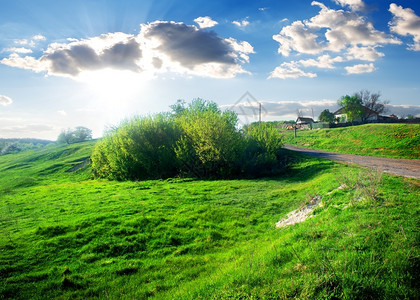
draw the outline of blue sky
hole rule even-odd
[[[198,97],[214,101],[223,108],[235,109],[241,116],[242,122],[255,121],[256,101],[263,103],[263,120],[295,119],[297,109],[307,116],[317,116],[324,109],[336,110],[336,100],[346,94],[352,94],[363,89],[381,93],[381,99],[390,101],[389,113],[405,116],[409,114],[420,115],[420,2],[416,0],[351,0],[291,1],[275,0],[239,1],[146,1],[118,0],[98,1],[0,0],[0,137],[34,137],[54,140],[64,128],[84,126],[92,129],[95,137],[100,137],[106,128],[117,125],[122,119],[137,114],[144,115],[167,110],[178,98],[188,101]]]

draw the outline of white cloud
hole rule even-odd
[[[286,79],[291,78],[295,79],[301,77],[306,77],[313,78],[318,76],[316,75],[318,74],[305,72],[299,68],[295,62],[291,62],[291,63],[287,62],[283,63],[272,71],[268,79],[275,78]]]
[[[355,11],[359,10],[363,10],[365,7],[365,5],[363,1],[361,0],[335,0],[335,2],[343,7],[348,6],[353,10]]]
[[[347,59],[350,60],[358,60],[371,61],[375,61],[380,58],[385,56],[385,54],[376,50],[376,47],[372,46],[363,47],[353,46],[347,50]]]
[[[420,17],[416,15],[412,9],[408,8],[405,9],[401,6],[399,6],[394,3],[390,4],[389,10],[393,15],[393,19],[389,23],[390,30],[393,32],[403,36],[409,36],[409,35],[413,37],[413,44],[409,45],[409,50],[420,51]]]
[[[245,19],[246,20],[238,21],[233,21],[232,23],[237,26],[242,28],[247,26],[251,23],[249,21]]]
[[[136,36],[119,32],[105,34],[87,39],[78,40],[72,39],[65,43],[51,43],[40,58],[29,56],[22,57],[15,53],[10,54],[8,58],[4,58],[0,63],[14,67],[32,70],[36,72],[43,71],[50,75],[57,75],[75,77],[79,77],[82,73],[107,69],[127,71],[138,73],[148,73],[152,76],[156,73],[170,72],[220,78],[230,78],[242,73],[249,73],[242,68],[242,64],[249,62],[249,54],[254,53],[253,47],[247,41],[237,41],[232,38],[222,38],[213,31],[207,31],[200,29],[195,26],[182,23],[157,21],[147,24],[142,24],[140,33]]]
[[[267,7],[261,7],[257,9],[260,11],[264,11],[270,9]]]
[[[199,25],[200,28],[208,28],[213,27],[218,24],[218,22],[213,20],[210,17],[206,16],[204,17],[199,17],[193,20]]]
[[[4,106],[10,105],[12,102],[13,104],[13,102],[11,98],[4,95],[0,95],[0,104]]]
[[[371,64],[359,64],[352,66],[345,67],[347,74],[355,74],[370,73],[376,70],[376,69],[373,63],[369,63]]]
[[[273,36],[273,39],[280,43],[278,52],[284,56],[288,56],[293,51],[300,53],[311,54],[318,54],[324,51],[330,51],[339,52],[345,49],[356,45],[373,47],[383,44],[399,44],[402,42],[395,38],[375,29],[372,23],[368,21],[363,17],[359,16],[356,12],[340,10],[334,10],[315,0],[310,4],[321,7],[320,13],[308,20],[298,21],[293,22],[291,25],[283,27],[279,34]]]
[[[66,116],[67,115],[66,111],[62,110],[58,110],[60,111],[57,111],[57,113],[63,116]]]
[[[334,63],[339,62],[343,62],[344,60],[341,56],[333,57],[335,58],[329,57],[331,56],[327,54],[319,57],[318,57],[316,61],[315,59],[301,60],[297,63],[305,67],[314,67],[330,69],[334,69]]]
[[[313,30],[304,25],[304,23],[300,21],[294,21],[291,25],[283,27],[283,28],[279,34],[273,35],[273,39],[280,44],[278,52],[284,56],[289,56],[290,52],[294,50],[301,53],[312,54],[318,54],[323,51],[323,46],[317,42],[318,36]]]
[[[33,52],[32,50],[27,48],[21,47],[9,47],[11,48],[6,48],[1,52],[11,52],[15,53],[28,54]]]
[[[39,35],[35,35],[31,38],[34,40],[39,41],[45,41],[46,39],[46,37],[42,35],[38,34]]]

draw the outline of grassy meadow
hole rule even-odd
[[[366,125],[329,129],[307,130],[298,130],[296,139],[293,131],[284,132],[285,139],[285,143],[298,146],[322,150],[344,153],[395,158],[420,159],[420,124],[366,124]]]
[[[91,141],[67,146],[47,146],[41,149],[0,156],[0,290],[0,298],[41,299],[109,298],[114,299],[328,299],[413,299],[419,296],[419,181],[377,173],[351,165],[297,155],[284,150],[290,164],[288,170],[280,176],[260,179],[216,180],[199,180],[184,178],[144,181],[117,181],[93,180],[88,162],[95,142]],[[291,211],[305,205],[315,196],[322,196],[321,205],[315,209],[313,216],[302,223],[278,229],[274,225]]]

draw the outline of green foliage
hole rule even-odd
[[[330,123],[334,122],[335,117],[333,113],[328,110],[330,109],[326,109],[322,111],[318,118],[319,121],[323,122]]]
[[[92,138],[92,131],[85,127],[79,126],[74,129],[70,129],[64,130],[60,133],[57,139],[57,143],[62,144],[69,144],[81,142],[89,140],[93,139]]]
[[[345,95],[339,100],[338,101],[338,105],[340,105],[343,109],[343,113],[347,114],[347,119],[349,122],[353,122],[357,119],[361,119],[363,116],[362,103],[362,99],[358,98],[355,96],[351,96]]]
[[[420,159],[420,124],[366,124],[364,125],[333,129],[305,130],[300,131],[295,139],[292,131],[284,133],[285,143],[309,148],[361,155],[366,155],[396,158],[403,158]]]
[[[180,169],[182,173],[192,176],[205,177],[228,177],[238,172],[238,164],[242,150],[243,139],[236,127],[237,123],[237,115],[229,111],[221,112],[215,103],[202,100],[203,99],[196,99],[190,103],[188,107],[175,121],[179,126],[182,132],[182,137],[176,144],[175,152],[180,162]]]
[[[137,117],[131,120],[127,120],[114,130],[108,133],[98,144],[92,156],[92,166],[96,176],[106,178],[121,180],[151,179],[172,177],[178,175],[202,178],[225,178],[237,175],[247,175],[258,176],[258,170],[265,170],[266,174],[278,171],[281,159],[278,151],[282,145],[278,132],[270,126],[266,125],[248,133],[243,133],[237,129],[238,118],[234,112],[220,110],[216,103],[200,99],[195,99],[186,106],[180,99],[172,108],[173,114],[160,114],[149,117]]]
[[[166,178],[176,175],[177,166],[176,156],[174,150],[175,143],[180,137],[180,131],[169,115],[165,114],[157,114],[153,116],[141,117],[134,117],[133,119],[124,121],[118,128],[111,131],[98,143],[92,155],[92,167],[96,176],[106,178],[121,180],[136,180],[148,178]]]
[[[281,155],[281,149],[283,145],[283,141],[276,128],[271,123],[262,122],[261,124],[255,123],[244,128],[247,139],[247,143],[243,160],[243,168],[247,174],[251,174],[258,175],[262,174],[267,175],[278,172],[282,162]]]

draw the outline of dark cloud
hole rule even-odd
[[[76,76],[83,71],[92,71],[107,68],[126,70],[138,71],[139,69],[136,61],[141,58],[142,54],[139,43],[133,37],[125,41],[112,44],[107,48],[103,49],[102,52],[95,51],[93,44],[89,41],[76,42],[68,45],[67,48],[62,48],[56,49],[45,55],[41,59],[42,62],[49,63],[49,72],[57,74],[63,74]]]
[[[193,69],[196,65],[208,63],[236,64],[236,54],[231,44],[226,40],[221,38],[213,31],[200,30],[195,27],[181,23],[167,22],[153,22],[147,26],[144,36],[149,39],[157,39],[161,43],[155,49],[165,54],[170,57],[172,61],[178,62],[183,66],[189,69]]]

